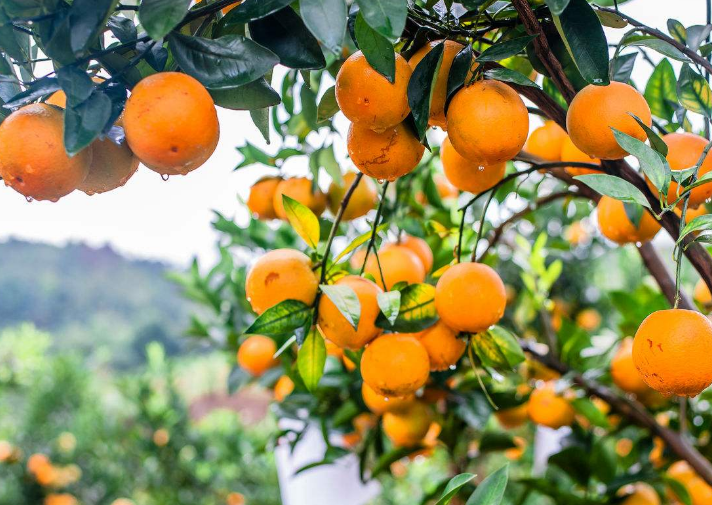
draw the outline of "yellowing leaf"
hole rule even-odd
[[[285,212],[290,223],[294,228],[297,233],[313,250],[317,250],[320,234],[320,227],[318,218],[310,209],[296,200],[286,195],[282,195]]]

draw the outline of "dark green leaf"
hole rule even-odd
[[[395,82],[395,55],[392,44],[384,37],[367,24],[360,11],[356,17],[355,26],[355,31],[356,39],[360,49],[371,67],[386,78],[391,83]]]
[[[712,25],[696,25],[690,26],[687,30],[687,45],[692,51],[697,51],[702,43],[706,40],[712,30]]]
[[[617,456],[615,446],[615,440],[611,436],[597,440],[591,452],[591,468],[594,475],[602,482],[608,484],[616,477],[617,461]]]
[[[216,104],[221,107],[234,110],[257,110],[276,105],[280,103],[280,99],[279,95],[267,82],[263,77],[250,83],[232,88],[214,89],[209,90]]]
[[[677,93],[679,101],[686,110],[702,114],[708,118],[712,117],[712,91],[705,78],[693,70],[688,64],[683,64],[677,84]]]
[[[428,126],[430,107],[437,77],[442,61],[444,49],[444,43],[439,43],[420,61],[413,72],[408,84],[407,91],[408,101],[414,120],[418,136],[421,141],[424,137]]]
[[[286,300],[270,308],[260,315],[244,333],[247,334],[259,334],[269,336],[280,336],[292,333],[298,328],[302,327],[310,320],[311,314],[311,308],[303,302],[295,300]]]
[[[317,123],[323,123],[327,121],[335,115],[340,110],[335,96],[335,87],[333,86],[325,91],[319,102],[317,110]]]
[[[477,334],[473,334],[471,338],[473,349],[484,366],[497,369],[511,369],[526,360],[525,356],[515,336],[510,332],[502,327],[494,325],[489,330]]]
[[[622,54],[611,60],[610,78],[612,81],[623,82],[627,83],[630,79],[631,74],[633,70],[638,53],[634,52],[635,53]]]
[[[322,291],[331,301],[337,308],[354,330],[357,331],[361,313],[361,307],[359,299],[354,291],[350,286],[344,285],[320,285]]]
[[[649,204],[646,198],[640,190],[630,183],[618,177],[605,174],[589,174],[574,177],[598,192],[624,202],[637,203],[649,208]]]
[[[439,500],[434,505],[448,505],[459,491],[477,475],[469,473],[463,473],[455,476],[448,482]]]
[[[487,477],[477,488],[467,501],[466,505],[500,505],[504,496],[508,480],[508,471],[509,465],[507,464]]]
[[[119,0],[74,0],[70,9],[69,18],[71,29],[70,41],[72,50],[79,55],[90,46],[95,43],[115,6]]]
[[[578,446],[571,446],[553,455],[549,459],[549,464],[557,466],[573,478],[579,484],[585,486],[589,481],[591,473],[591,469],[589,463],[589,456],[585,450]]]
[[[377,302],[382,314],[383,314],[391,325],[395,324],[395,321],[399,313],[401,300],[401,291],[390,291],[388,292],[382,292],[377,294]]]
[[[199,80],[205,86],[214,88],[239,86],[257,80],[279,63],[279,59],[275,54],[251,40],[239,35],[227,35],[214,40],[198,37],[193,37],[174,33],[169,36],[169,44],[173,55],[176,61],[185,72]]]
[[[337,53],[341,50],[345,32],[347,19],[347,12],[345,0],[300,0],[300,13],[305,24],[314,35],[328,50]]]
[[[321,69],[327,64],[318,42],[304,24],[299,16],[289,6],[270,15],[250,23],[250,34],[253,40],[270,50],[278,56],[282,65],[292,68],[301,69]]]
[[[546,4],[554,15],[560,15],[566,8],[568,6],[569,0],[546,0]]]
[[[114,36],[122,43],[126,43],[137,39],[137,29],[132,19],[120,16],[111,16],[106,24]]]
[[[636,115],[629,113],[636,121],[643,130],[645,131],[651,146],[654,149],[664,157],[666,157],[668,153],[668,149],[667,145],[657,133],[656,133]]]
[[[376,322],[376,326],[390,331],[411,333],[421,331],[431,326],[437,322],[438,316],[435,306],[434,300],[435,290],[434,286],[427,284],[412,284],[405,287],[401,292],[401,299],[399,313],[394,323],[390,323],[384,314],[379,314]]]
[[[391,41],[394,41],[399,38],[405,26],[407,14],[407,0],[357,0],[357,3],[366,22],[376,31]]]
[[[687,34],[685,27],[678,20],[672,19],[668,19],[667,24],[668,30],[671,36],[678,42],[682,44],[686,44]]]
[[[571,402],[572,407],[581,414],[594,425],[607,429],[609,426],[608,420],[605,414],[599,410],[591,400],[587,398],[577,398]],[[637,207],[642,210],[642,207]]]
[[[24,44],[20,44],[19,33],[15,30],[14,30],[10,21],[1,8],[0,9],[0,49],[16,61],[24,61],[28,59],[28,55],[24,48]]]
[[[484,394],[481,391],[477,390],[467,393],[460,404],[456,407],[456,411],[459,417],[468,425],[474,429],[480,431],[484,429],[493,411],[492,407]]]
[[[458,53],[453,60],[448,77],[447,88],[447,100],[449,101],[456,91],[460,89],[464,84],[473,64],[473,53],[471,45],[468,45],[460,51]]]
[[[504,42],[498,42],[484,50],[476,60],[480,62],[498,61],[521,53],[531,41],[537,37],[537,35],[527,35],[525,36],[519,37],[503,41]]]
[[[627,202],[623,202],[624,210],[629,221],[637,228],[639,227],[642,218],[646,210],[640,205],[633,203]]]
[[[517,446],[512,435],[508,433],[497,431],[488,431],[483,433],[480,442],[479,449],[480,453],[495,452],[503,451],[509,449],[516,448]]]
[[[324,371],[324,367],[326,360],[326,349],[324,339],[316,328],[312,328],[308,333],[305,340],[299,350],[297,360],[297,367],[300,375],[305,385],[309,391],[315,391]]]
[[[666,166],[665,159],[661,154],[643,142],[614,128],[611,128],[615,138],[620,147],[630,154],[637,158],[641,168],[646,175],[657,189],[667,195],[667,187],[670,181],[670,169]]]
[[[682,62],[690,62],[689,58],[676,48],[666,41],[647,35],[636,35],[627,37],[623,40],[622,45],[629,45],[647,47],[663,55]]]
[[[228,376],[227,385],[228,394],[232,395],[236,392],[249,381],[251,377],[249,373],[242,368],[238,366],[234,366],[231,370]]]
[[[232,25],[239,25],[265,17],[289,5],[294,0],[247,0],[230,10],[225,16],[223,22],[226,27]]]
[[[670,61],[666,59],[662,59],[658,64],[649,79],[645,89],[644,96],[650,107],[652,114],[667,121],[671,121],[675,112],[675,107],[671,104],[677,104],[677,81],[674,70]]]
[[[706,231],[712,229],[712,215],[707,214],[700,216],[696,217],[685,225],[682,231],[679,236],[678,243],[682,241],[686,236],[694,232],[701,231]]]
[[[504,68],[493,68],[485,71],[485,75],[487,78],[505,82],[509,82],[520,85],[538,88],[540,87],[525,75],[515,70]]]
[[[102,92],[96,91],[88,98],[78,105],[71,105],[68,101],[64,121],[64,142],[67,153],[71,156],[76,154],[91,144],[104,129],[111,118],[112,110],[112,103],[110,98]]]
[[[173,30],[184,17],[187,13],[190,5],[190,0],[142,0],[138,13],[139,19],[142,26],[153,40],[160,40]]]
[[[56,74],[61,87],[66,96],[68,105],[76,106],[90,97],[94,89],[94,85],[87,73],[73,66],[67,66],[59,69]]]
[[[269,107],[251,110],[250,111],[250,115],[253,122],[260,132],[268,145],[270,143],[269,120]]]
[[[691,497],[687,488],[683,483],[678,480],[666,476],[662,476],[665,483],[682,503],[684,505],[694,505]]]

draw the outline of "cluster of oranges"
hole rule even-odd
[[[202,165],[215,150],[219,137],[219,126],[216,109],[210,94],[197,80],[183,73],[163,72],[146,77],[134,87],[122,114],[115,123],[115,130],[125,132],[125,139],[121,135],[97,139],[72,157],[67,154],[64,143],[64,117],[67,98],[63,91],[58,91],[45,102],[27,105],[13,112],[0,126],[0,175],[6,184],[29,199],[55,201],[77,189],[89,195],[110,191],[124,185],[136,171],[140,162],[165,177],[172,175],[184,175]]]

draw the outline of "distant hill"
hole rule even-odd
[[[190,304],[182,298],[179,288],[165,278],[165,274],[172,268],[160,262],[128,259],[107,246],[98,248],[76,243],[62,247],[16,240],[0,243],[0,329],[24,322],[32,322],[39,328],[52,333],[55,348],[77,350],[91,358],[107,359],[116,367],[129,367],[142,361],[145,344],[153,340],[161,341],[170,353],[179,353],[187,340],[182,337],[191,309]]]

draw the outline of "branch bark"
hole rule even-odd
[[[674,280],[661,260],[655,249],[649,241],[637,247],[644,264],[649,272],[654,277],[662,292],[670,304],[674,307],[676,291]],[[696,308],[687,295],[681,291],[678,307],[689,310],[696,310]]]

